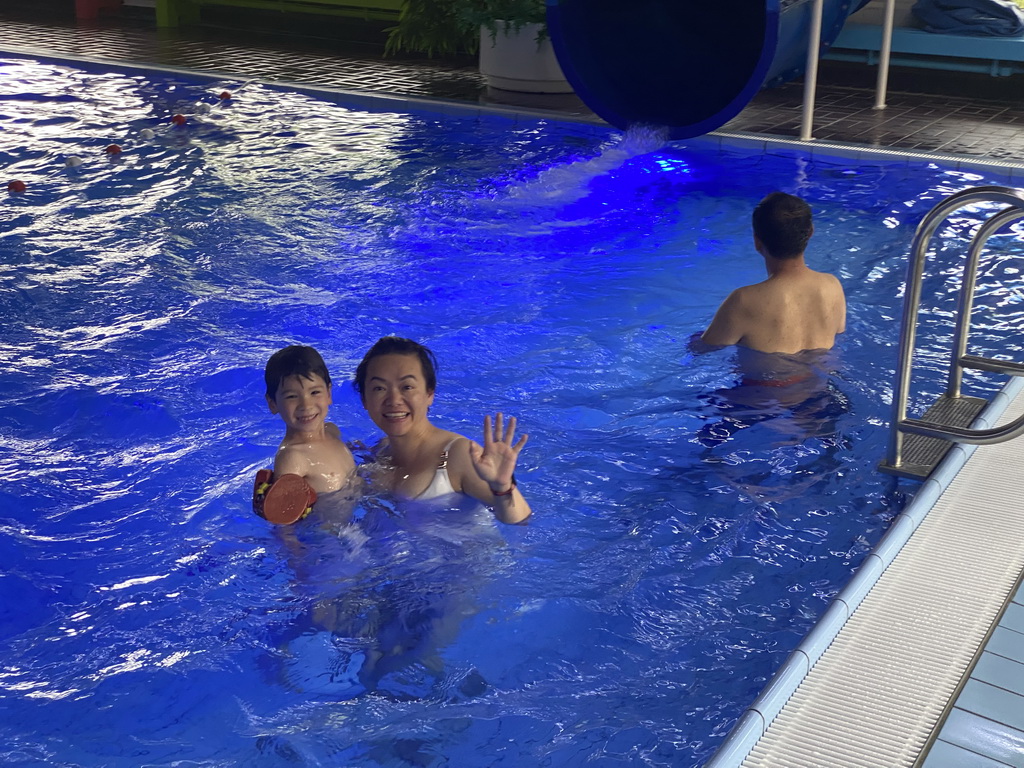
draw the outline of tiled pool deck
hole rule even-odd
[[[61,57],[109,60],[222,73],[226,75],[411,97],[548,110],[555,116],[597,120],[575,96],[519,97],[489,93],[472,61],[457,59],[438,61],[406,58],[384,59],[375,31],[364,29],[351,36],[340,26],[271,31],[223,25],[157,31],[151,11],[134,7],[94,22],[76,22],[71,0],[6,0],[0,8],[0,50],[34,52]],[[972,159],[1024,164],[1024,74],[1004,79],[928,70],[894,70],[886,110],[873,110],[873,71],[865,67],[825,63],[820,77],[814,136],[817,140],[873,147],[948,154]],[[949,716],[924,765],[928,768],[1024,766],[1024,589],[1018,588],[971,674],[949,709]],[[762,92],[723,131],[793,139],[800,132],[802,86],[798,83]],[[840,768],[834,761],[824,768]]]
[[[379,30],[350,22],[318,22],[282,31],[283,24],[267,22],[256,27],[204,26],[157,30],[151,10],[132,7],[94,22],[75,22],[72,0],[5,0],[0,5],[0,47],[48,51],[65,56],[108,59],[242,75],[249,77],[395,95],[536,108],[571,117],[597,119],[575,96],[517,97],[489,92],[471,59],[383,58]],[[892,70],[886,109],[874,110],[874,69],[840,62],[823,62],[819,83],[814,135],[817,140],[952,154],[1024,164],[1024,75],[1000,78],[974,74],[904,68]],[[803,88],[799,82],[763,91],[722,130],[796,138],[799,134]]]
[[[995,768],[999,766],[1024,766],[1024,640],[1024,584],[1019,586],[949,714],[924,764],[924,768]]]

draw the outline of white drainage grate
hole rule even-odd
[[[997,445],[979,448],[964,466],[890,566],[886,570],[742,763],[745,768],[892,768],[913,766],[1024,567],[1024,518],[1020,501],[1024,496],[1024,438]],[[1018,395],[1000,421],[1012,419],[1024,412],[1024,395]]]

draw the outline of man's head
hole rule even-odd
[[[812,216],[810,206],[799,197],[776,191],[768,195],[755,207],[752,218],[753,230],[757,242],[763,249],[762,253],[777,259],[785,259],[796,258],[802,255],[813,232]]]
[[[405,338],[393,336],[387,336],[378,340],[367,352],[357,368],[354,385],[364,402],[366,399],[365,388],[369,365],[372,359],[386,355],[407,355],[417,357],[422,367],[423,379],[427,393],[432,395],[436,387],[436,361],[432,351],[417,342]]]
[[[269,401],[274,401],[281,385],[289,376],[296,376],[310,380],[318,376],[329,388],[331,381],[326,365],[321,356],[313,347],[293,345],[282,349],[272,355],[266,364],[265,373],[266,396]]]

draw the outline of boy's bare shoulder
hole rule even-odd
[[[307,443],[298,443],[282,442],[277,451],[274,461],[275,474],[279,475],[288,474],[296,474],[303,476],[308,474],[313,463],[313,457],[312,446]]]
[[[287,474],[296,474],[306,479],[317,493],[326,493],[340,489],[348,483],[355,470],[355,461],[350,449],[344,442],[329,434],[325,434],[322,439],[304,442],[283,442],[279,448],[274,460],[274,475],[279,476]]]

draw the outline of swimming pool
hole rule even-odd
[[[0,159],[29,191],[6,198],[0,291],[5,321],[0,506],[2,760],[12,764],[134,765],[696,765],[704,760],[878,538],[908,491],[872,470],[883,451],[904,256],[916,220],[943,194],[997,177],[903,163],[862,164],[657,142],[582,125],[349,108],[327,99],[267,87],[2,59]],[[317,345],[337,378],[334,418],[349,439],[372,440],[376,432],[346,383],[368,344],[392,331],[424,341],[440,356],[437,424],[473,435],[487,409],[516,413],[532,436],[518,478],[536,513],[528,527],[412,528],[381,498],[364,503],[365,532],[310,521],[285,540],[248,511],[251,476],[271,458],[281,429],[262,403],[261,369],[270,352],[291,341]],[[816,399],[768,414],[723,401],[737,378],[729,351],[693,359],[685,345],[731,287],[760,276],[748,229],[750,206],[774,187],[804,195],[816,212],[811,264],[841,274],[850,296],[850,327],[838,350],[832,387]],[[999,286],[1020,268],[1019,231],[997,240],[979,282],[981,352],[1020,319],[1021,290]],[[367,694],[350,683],[361,650],[358,621],[388,633],[408,629],[409,661]],[[941,295],[924,319],[923,343],[937,351],[954,298],[933,279],[925,292]],[[939,389],[941,356],[929,350],[920,398]],[[424,605],[447,618],[431,643],[416,617]],[[967,215],[949,226],[950,241],[973,224]],[[167,122],[178,111],[191,119],[180,131]],[[126,152],[108,159],[102,149],[114,141]]]

